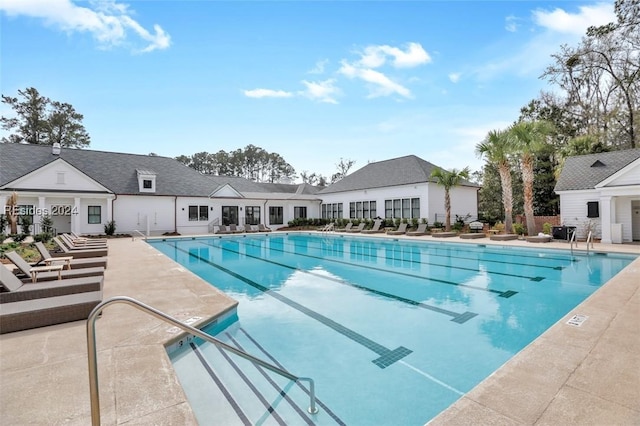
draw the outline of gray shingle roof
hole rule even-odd
[[[0,143],[0,187],[30,173],[59,158],[64,160],[116,194],[199,196],[207,197],[215,190],[227,184],[240,192],[269,193],[278,192],[295,194],[300,185],[257,183],[240,177],[204,175],[169,157],[143,155],[63,148],[60,155],[52,155],[51,146],[19,144]],[[156,174],[156,193],[139,193],[138,174]],[[315,194],[318,189],[310,185],[304,188],[305,194]]]
[[[578,190],[593,189],[598,184],[622,169],[640,157],[640,149],[626,150],[577,156],[567,158],[557,182],[554,191]]]
[[[319,195],[341,192],[393,186],[429,182],[435,182],[435,179],[431,178],[431,172],[438,167],[414,155],[411,155],[368,164],[337,182],[320,191]],[[463,181],[462,186],[470,186],[477,187],[477,185],[467,181]]]

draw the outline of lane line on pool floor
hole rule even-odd
[[[274,291],[270,291],[270,289],[209,260],[174,245],[175,249],[200,260],[229,275],[245,283],[282,302],[339,333],[355,342],[356,342],[378,354],[380,357],[371,361],[380,368],[385,368],[413,352],[402,346],[392,350],[326,317]]]
[[[464,393],[453,387],[440,380],[429,374],[411,365],[404,360],[399,362],[401,364],[407,367],[437,384],[459,395],[463,397]]]
[[[467,311],[459,313],[435,306],[430,305],[400,296],[377,290],[357,284],[351,283],[345,280],[317,274],[311,271],[306,270],[260,257],[247,254],[243,254],[235,250],[207,243],[200,241],[199,243],[213,248],[246,256],[256,260],[268,263],[295,271],[314,276],[314,277],[330,281],[343,285],[355,288],[411,305],[423,308],[429,310],[452,317],[451,321],[461,324],[473,318],[479,314]]]
[[[517,291],[511,290],[504,291],[475,286],[444,280],[396,271],[392,271],[385,269],[376,267],[369,265],[360,265],[345,261],[334,259],[325,258],[317,256],[287,252],[277,249],[269,248],[269,250],[279,251],[283,253],[292,254],[299,256],[307,257],[345,265],[355,267],[368,269],[386,273],[406,276],[412,278],[423,280],[472,289],[480,291],[498,294],[499,297],[508,298],[518,293]],[[211,244],[206,243],[202,241],[197,241],[201,244],[253,258],[265,261],[270,261],[257,256],[250,255],[239,251]],[[258,247],[260,246],[250,245],[253,247]],[[291,268],[293,267],[287,266],[285,266]]]

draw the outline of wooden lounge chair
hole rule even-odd
[[[427,228],[427,224],[419,224],[417,229],[416,231],[412,231],[406,232],[406,235],[411,236],[418,236],[427,235],[428,233]]]
[[[375,220],[374,224],[372,228],[368,230],[361,230],[361,233],[366,234],[382,233],[384,231],[380,229],[382,222],[382,220]]]
[[[78,238],[83,239],[88,239],[91,241],[98,242],[102,242],[106,243],[108,239],[104,238],[96,238],[84,237],[74,232],[70,232],[70,234],[73,238],[78,239]]]
[[[73,248],[79,248],[83,249],[88,248],[106,248],[107,246],[106,241],[93,241],[89,239],[84,238],[76,239],[72,238],[69,234],[62,234],[60,236],[67,245],[68,247]]]
[[[398,228],[397,230],[389,231],[387,231],[387,234],[390,235],[404,235],[406,232],[408,224],[406,223],[401,223]]]
[[[74,259],[79,258],[96,257],[107,256],[108,252],[108,248],[87,248],[81,249],[75,248],[71,249],[58,237],[54,237],[54,241],[57,245],[60,248],[61,252],[51,253],[52,257],[69,256],[73,256]]]
[[[334,223],[332,222],[330,223],[325,225],[318,230],[320,232],[326,232],[333,231],[334,229]]]
[[[102,301],[103,277],[99,276],[66,279],[43,283],[25,284],[3,265],[0,264],[0,284],[2,288],[0,292],[0,334],[74,321],[87,319],[91,311]]]
[[[235,234],[236,233],[244,233],[244,230],[240,229],[239,230],[235,224],[230,224],[229,227],[230,232]]]
[[[259,232],[257,228],[255,228],[251,225],[245,225],[245,232],[248,233],[255,233]]]
[[[89,276],[99,276],[104,275],[104,267],[98,267],[88,268],[65,270],[63,264],[47,266],[33,266],[28,263],[16,252],[12,251],[4,254],[18,269],[24,276],[20,278],[24,281],[39,282],[44,281],[59,280],[65,278],[77,278]]]
[[[341,228],[335,229],[335,232],[347,232],[352,228],[353,224],[354,223],[350,222],[344,227],[346,228]]]
[[[490,240],[495,241],[502,241],[517,240],[519,236],[517,235],[519,234],[496,234],[490,236]]]
[[[260,223],[259,225],[258,223],[258,231],[261,232],[272,232],[272,230],[264,225],[265,224]]]
[[[106,269],[107,265],[107,258],[106,256],[90,258],[86,258],[74,259],[73,256],[63,256],[55,257],[50,253],[42,242],[36,242],[35,245],[43,259],[37,264],[44,263],[45,265],[58,264],[63,264],[66,269],[70,269],[94,267],[102,267]]]
[[[357,228],[352,228],[345,232],[352,233],[359,233],[364,229],[365,223],[366,222],[361,222],[358,226]]]

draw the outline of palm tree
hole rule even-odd
[[[526,221],[527,231],[529,235],[533,235],[536,231],[534,215],[533,195],[534,177],[534,169],[536,154],[544,145],[552,130],[550,124],[543,121],[522,121],[513,125],[508,132],[512,137],[511,141],[514,152],[520,154],[520,165],[522,173],[523,185],[524,210]]]
[[[460,184],[461,180],[469,178],[470,171],[469,167],[466,167],[459,171],[455,169],[448,171],[443,169],[437,168],[432,171],[431,176],[436,179],[436,183],[444,187],[445,193],[445,231],[451,231],[451,210],[450,189]]]
[[[502,198],[505,215],[505,232],[512,233],[513,221],[513,195],[512,190],[511,167],[509,159],[509,155],[512,149],[507,131],[501,130],[490,130],[484,140],[476,145],[476,154],[481,157],[484,156],[487,161],[496,165],[498,169],[500,177],[502,190]]]

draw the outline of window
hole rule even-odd
[[[229,225],[233,224],[235,225],[239,225],[238,220],[238,206],[222,206],[222,225]]]
[[[364,203],[363,201],[363,213],[362,217],[365,218],[369,218],[369,201],[365,201]]]
[[[322,218],[326,219],[341,218],[343,217],[343,207],[342,203],[334,203],[330,204],[322,204],[321,208],[322,214]]]
[[[248,225],[258,225],[260,222],[260,207],[258,206],[246,206],[245,209],[245,224]]]
[[[153,181],[149,179],[144,179],[143,182],[143,188],[146,189],[152,189],[153,187]]]
[[[385,200],[385,218],[401,218],[405,219],[416,218],[420,218],[420,198],[406,198],[404,199]],[[375,217],[372,212],[370,217]]]
[[[356,202],[356,217],[359,218],[363,218],[363,209],[362,202]]]
[[[88,223],[91,224],[99,224],[102,222],[101,219],[101,206],[88,206]]]
[[[28,220],[29,224],[34,224],[34,215],[35,209],[33,205],[18,205],[17,207],[18,219],[17,224],[22,226],[24,219]]]
[[[206,206],[199,206],[199,220],[202,221],[208,221],[208,206],[204,205]]]
[[[155,192],[156,188],[156,175],[155,171],[149,170],[140,170],[136,169],[139,187],[139,192],[151,193]]]
[[[411,201],[411,217],[416,219],[420,218],[420,199],[418,198],[412,198]]]
[[[198,206],[189,206],[188,209],[189,221],[198,221]]]
[[[350,214],[349,216],[351,219],[356,218],[356,203],[354,202],[350,202]]]
[[[279,206],[281,207],[269,207],[269,223],[272,224],[283,224],[283,207]]]
[[[377,201],[370,201],[370,208],[369,213],[370,211],[370,217],[373,218],[377,217],[376,202]]]
[[[302,218],[307,218],[307,207],[294,207],[294,217],[295,219]]]
[[[587,202],[587,218],[598,218],[599,216],[599,204],[596,200],[596,202]]]

